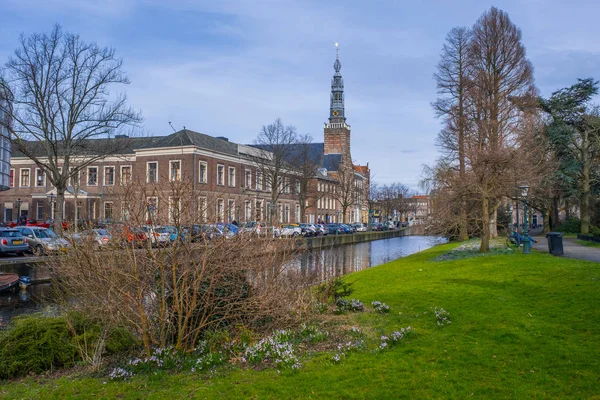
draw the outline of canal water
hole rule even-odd
[[[299,270],[313,282],[319,282],[330,278],[347,274],[376,266],[416,253],[447,241],[445,238],[436,236],[405,236],[360,243],[324,248],[300,253],[292,266]],[[25,289],[0,293],[0,328],[8,323],[10,319],[16,316],[53,308],[45,305],[44,298],[50,291],[50,283],[36,283]],[[34,280],[46,280],[49,276],[49,272],[43,263],[24,263],[0,264],[0,272],[12,272],[21,275],[29,276]]]

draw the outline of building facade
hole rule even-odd
[[[230,142],[227,138],[211,136],[185,129],[167,136],[138,138],[119,136],[113,139],[93,139],[99,141],[122,140],[121,151],[84,166],[85,158],[79,158],[80,165],[73,165],[63,206],[63,219],[68,221],[85,220],[128,220],[132,215],[132,202],[142,204],[146,212],[144,219],[157,221],[172,222],[178,214],[185,215],[188,222],[223,222],[268,221],[273,223],[322,222],[367,222],[368,204],[369,166],[353,166],[350,150],[350,126],[346,124],[340,60],[336,56],[334,77],[332,81],[329,120],[325,125],[323,143],[314,143],[312,149],[321,167],[309,184],[311,194],[305,197],[305,213],[301,216],[298,175],[291,169],[284,177],[281,185],[268,182],[256,160],[264,154],[251,146]],[[1,216],[4,221],[16,220],[21,216],[37,220],[55,219],[58,208],[56,204],[56,190],[38,166],[23,154],[14,152],[7,173],[7,191],[2,193]],[[342,191],[347,191],[349,201],[340,202]],[[277,202],[273,202],[272,190],[278,190]],[[40,160],[44,162],[43,146],[37,146],[40,150]],[[137,187],[135,196],[127,191],[132,187]],[[182,205],[183,194],[188,201]],[[342,214],[344,204],[347,214]]]

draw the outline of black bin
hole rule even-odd
[[[561,232],[550,232],[546,234],[548,245],[549,252],[553,255],[557,256],[559,255],[563,255],[563,241],[562,236],[563,236]]]

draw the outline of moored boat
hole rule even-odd
[[[0,272],[0,292],[3,292],[8,290],[12,288],[19,283],[19,277],[18,275],[14,273],[10,273],[2,274]]]

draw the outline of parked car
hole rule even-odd
[[[70,246],[69,242],[65,239],[58,236],[52,230],[47,228],[21,226],[16,228],[20,231],[23,236],[27,238],[30,251],[39,256],[51,254],[58,254],[69,251]]]
[[[91,245],[93,248],[98,249],[105,247],[109,245],[111,241],[111,237],[108,231],[104,229],[91,229],[76,233],[65,234],[65,238],[67,238],[73,244],[79,244],[77,245],[87,244]]]
[[[17,229],[5,228],[0,228],[0,254],[11,253],[15,253],[18,255],[23,255],[24,252],[29,250],[28,239],[23,236],[21,232]]]
[[[298,237],[302,235],[302,230],[299,225],[293,224],[282,224],[280,227],[279,232],[279,236],[282,237]]]
[[[132,245],[136,247],[142,247],[148,242],[148,237],[145,232],[141,229],[137,227],[120,224],[112,224],[109,231],[113,239],[119,240],[123,245]]]
[[[173,243],[177,240],[187,240],[190,238],[190,234],[188,230],[183,227],[180,230],[178,227],[174,226],[170,225],[172,226],[166,226],[162,228],[166,229],[169,233],[169,239],[171,243]]]
[[[365,232],[367,231],[367,227],[362,223],[354,223],[356,224],[352,224],[352,225],[356,232]]]
[[[324,224],[316,224],[315,227],[319,230],[320,234],[324,235],[328,235],[329,231],[328,230]]]
[[[266,235],[268,231],[266,222],[249,221],[244,224],[241,228],[241,232],[244,233],[254,233],[260,235]]]
[[[141,226],[141,230],[143,231],[153,247],[165,247],[171,243],[171,233],[164,227],[154,227],[149,225]]]
[[[329,223],[331,224],[327,224],[326,227],[328,231],[329,234],[337,235],[346,233],[345,232],[345,231],[341,224],[333,223]]]
[[[350,234],[354,233],[354,229],[350,226],[346,224],[339,224],[342,228],[345,231],[342,233],[346,234]]]
[[[312,225],[303,223],[298,225],[301,229],[301,232],[302,236],[306,237],[310,237],[317,236],[317,230]]]

